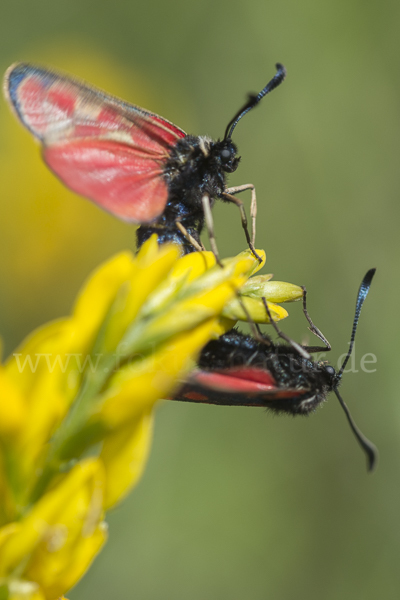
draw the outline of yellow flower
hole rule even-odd
[[[35,585],[31,588],[33,593],[40,591],[44,598],[57,598],[83,575],[106,539],[106,527],[103,520],[104,467],[99,459],[88,459],[79,463],[52,489],[41,498],[27,515],[19,521],[3,527],[0,531],[0,581],[8,583],[10,589],[18,590],[18,583],[29,582]]]
[[[67,591],[83,574],[107,538],[103,513],[125,496],[141,475],[149,452],[152,428],[152,408],[157,400],[170,395],[181,378],[188,372],[202,347],[220,332],[222,310],[255,269],[257,261],[248,252],[226,261],[222,270],[210,253],[195,253],[181,258],[176,247],[169,245],[160,248],[152,237],[135,257],[125,251],[105,263],[90,277],[79,297],[71,316],[45,325],[30,335],[0,369],[0,591],[5,588],[8,598],[32,600],[54,600]]]
[[[294,302],[302,299],[303,295],[303,289],[299,286],[285,282],[271,281],[272,275],[271,274],[252,277],[243,285],[238,296],[234,298],[226,304],[222,312],[223,317],[228,318],[227,328],[231,328],[237,320],[247,321],[249,317],[256,323],[270,323],[270,319],[264,305],[263,298],[265,299],[267,304],[270,315],[273,321],[279,321],[289,316],[286,310],[277,303],[284,302]]]
[[[154,236],[145,243],[136,256],[124,251],[102,265],[89,279],[78,298],[71,316],[48,324],[33,332],[0,369],[0,593],[13,600],[55,600],[73,586],[84,573],[106,540],[105,511],[121,500],[138,481],[148,457],[152,432],[152,408],[159,399],[169,397],[192,367],[201,349],[210,339],[219,335],[235,320],[250,317],[260,322],[269,322],[261,297],[267,298],[271,316],[277,321],[288,314],[276,302],[299,299],[302,289],[283,283],[272,283],[269,276],[248,277],[261,267],[248,250],[218,266],[211,252],[195,253],[180,257],[178,248],[172,245],[159,247]]]

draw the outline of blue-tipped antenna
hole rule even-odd
[[[336,385],[332,388],[337,397],[341,406],[345,413],[350,426],[357,440],[367,457],[368,471],[372,471],[376,463],[378,453],[377,449],[372,442],[365,437],[358,428],[353,419],[348,408],[337,389],[343,374],[344,370],[353,350],[355,337],[361,309],[369,291],[373,277],[375,273],[375,269],[370,269],[364,277],[360,286],[357,297],[356,307],[351,336],[349,350],[336,377]]]
[[[229,123],[226,129],[224,139],[231,138],[234,129],[241,118],[258,104],[263,97],[272,91],[282,83],[286,76],[286,68],[281,64],[277,62],[276,67],[277,71],[273,78],[268,83],[257,95],[250,95],[249,99],[243,107],[238,112]]]

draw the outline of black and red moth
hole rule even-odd
[[[371,269],[365,276],[361,284],[358,294],[349,350],[338,372],[325,362],[314,362],[300,354],[295,347],[281,344],[275,345],[269,337],[259,340],[234,330],[207,344],[201,353],[198,363],[198,368],[194,370],[173,399],[182,401],[232,406],[244,406],[263,407],[279,414],[308,415],[327,399],[327,395],[333,391],[336,395],[347,417],[351,428],[367,457],[368,469],[372,470],[376,462],[377,452],[376,448],[360,431],[355,424],[346,405],[340,395],[338,389],[344,370],[352,352],[358,320],[363,303],[368,293],[375,269]]]
[[[157,234],[160,243],[170,241],[178,243],[186,253],[200,248],[200,236],[206,217],[204,211],[211,207],[216,198],[235,203],[241,208],[242,222],[250,247],[254,249],[248,233],[242,202],[231,194],[251,189],[253,225],[255,220],[255,199],[254,186],[250,184],[233,188],[226,188],[226,175],[236,170],[240,159],[237,155],[237,148],[231,138],[238,121],[266,95],[281,83],[285,76],[285,68],[277,63],[277,73],[258,95],[252,96],[229,123],[223,139],[215,141],[208,137],[187,135],[183,130],[160,116],[107,94],[79,80],[52,70],[19,62],[8,69],[4,83],[5,95],[21,122],[41,142],[44,161],[63,183],[75,192],[91,200],[120,219],[142,225],[137,233],[139,247],[153,232]]]

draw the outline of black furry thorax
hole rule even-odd
[[[211,200],[221,196],[226,187],[226,174],[235,171],[240,160],[236,155],[237,149],[231,140],[215,141],[205,136],[187,136],[178,141],[173,147],[164,168],[164,175],[168,185],[169,193],[168,204],[178,201],[184,203],[188,210],[201,208],[201,199],[204,194],[208,194]]]
[[[178,219],[188,232],[199,244],[205,218],[202,204],[202,197],[208,194],[211,207],[217,198],[223,198],[223,193],[226,188],[226,178],[227,174],[236,170],[240,159],[237,155],[237,149],[235,145],[230,139],[219,141],[215,141],[205,136],[196,136],[187,135],[176,143],[171,149],[170,154],[164,165],[164,175],[168,188],[168,199],[164,212],[155,220],[154,224],[144,225],[137,230],[138,248],[155,232],[160,244],[168,242],[177,243],[185,253],[191,252],[195,249],[175,226]]]

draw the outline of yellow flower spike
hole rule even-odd
[[[70,319],[64,319],[49,324],[34,332],[8,360],[4,368],[4,374],[23,399],[24,407],[24,417],[20,420],[18,431],[13,438],[11,446],[7,445],[7,458],[16,502],[21,501],[21,494],[25,494],[29,489],[28,480],[35,477],[35,471],[32,467],[44,449],[53,429],[65,415],[71,402],[77,391],[81,375],[70,377],[76,369],[70,360],[69,352],[73,351],[73,330]],[[17,401],[9,397],[6,411],[12,416],[12,407],[17,410]],[[4,379],[0,389],[6,392]],[[8,422],[2,417],[2,422],[5,426]]]
[[[130,349],[134,348],[134,353],[147,353],[175,335],[191,330],[200,324],[211,319],[216,313],[213,307],[208,307],[201,304],[197,304],[192,301],[187,303],[176,306],[158,318],[154,318],[148,326],[143,328],[139,329],[136,336],[131,335],[128,342]],[[121,354],[123,351],[124,345],[121,343]],[[227,298],[231,297],[228,293]]]
[[[258,261],[250,254],[246,253],[241,253],[237,256],[229,259],[222,260],[223,268],[215,264],[215,258],[213,262],[210,257],[206,256],[207,262],[211,265],[215,265],[208,269],[203,270],[199,268],[200,258],[196,257],[198,277],[189,277],[188,295],[192,295],[209,290],[215,289],[217,285],[224,283],[229,281],[231,285],[235,287],[242,286],[244,281],[246,281]],[[182,261],[192,256],[192,254],[182,259]],[[196,255],[200,255],[199,253],[192,253]],[[207,254],[210,253],[200,253],[202,255]]]
[[[121,253],[100,267],[88,281],[76,304],[73,317],[51,323],[33,333],[14,356],[8,361],[7,372],[26,395],[29,407],[19,442],[19,470],[34,478],[35,473],[31,466],[38,460],[54,428],[65,415],[80,383],[85,362],[90,360],[92,365],[96,364],[97,358],[87,355],[87,349],[109,309],[110,304],[125,286],[135,279],[135,274],[138,270],[137,261],[128,253]],[[142,277],[155,286],[176,261],[178,253],[176,249],[170,247],[159,250],[157,243],[153,249],[151,244],[147,244],[146,251],[141,255]],[[132,318],[132,307],[125,307],[123,313],[112,333],[119,342],[118,325],[123,331]],[[150,259],[150,255],[154,256],[150,277],[144,268]],[[130,293],[136,305],[140,294]],[[135,288],[145,292],[142,285],[136,281]],[[2,424],[7,427],[7,420],[3,419]],[[25,492],[29,492],[29,485],[25,485]]]
[[[160,399],[171,396],[179,383],[192,368],[201,349],[209,340],[223,331],[221,310],[237,293],[250,274],[262,267],[249,251],[224,261],[224,267],[217,266],[212,252],[195,253],[179,258],[179,250],[170,244],[160,248],[154,236],[143,245],[136,257],[127,252],[118,255],[100,267],[86,283],[71,317],[49,324],[34,332],[0,372],[0,446],[6,453],[0,456],[0,523],[6,523],[0,531],[0,598],[6,581],[9,597],[18,600],[55,600],[77,582],[105,541],[106,531],[102,520],[103,510],[118,503],[138,481],[147,460],[151,441],[153,404]],[[271,312],[282,319],[282,308],[271,303]],[[97,458],[79,459],[85,451],[96,453]],[[63,469],[71,466],[70,457],[78,461],[67,474]],[[248,296],[246,302],[261,302]]]
[[[92,274],[84,286],[75,305],[73,316],[76,324],[76,332],[87,345],[91,343],[106,315],[110,306],[122,284],[131,278],[136,266],[133,258],[130,252],[122,252],[104,263]]]
[[[153,426],[153,418],[150,410],[130,421],[106,438],[100,456],[103,461],[106,475],[105,508],[107,510],[123,499],[137,482],[141,476],[148,458],[151,442]]]
[[[236,257],[224,260],[224,268],[217,266],[207,271],[192,282],[189,289],[192,295],[206,290],[215,288],[219,284],[224,282],[230,280],[232,285],[241,287],[253,270],[257,261],[252,255],[242,256],[246,253],[241,253]],[[236,277],[240,279],[236,281],[231,279]]]
[[[31,398],[31,404],[27,419],[23,430],[18,441],[18,450],[20,454],[19,461],[19,467],[26,477],[25,492],[29,491],[28,481],[36,478],[36,474],[33,468],[42,453],[47,450],[46,445],[51,434],[67,413],[69,406],[65,395],[61,390],[65,375],[62,373],[53,372],[50,376],[42,377],[35,389],[35,393]],[[49,406],[49,399],[51,399],[51,406]]]
[[[257,260],[251,274],[253,275],[264,267],[266,260],[266,254],[264,250],[260,249],[256,249],[256,252],[261,259],[261,263]],[[253,255],[250,250],[245,251],[251,254],[252,258],[254,256]]]
[[[141,312],[138,316],[138,323],[134,323],[122,340],[119,351],[135,353],[146,351],[152,346],[162,343],[166,339],[178,333],[195,327],[200,323],[221,312],[223,306],[234,295],[247,279],[249,271],[254,267],[255,258],[250,257],[231,259],[229,265],[223,268],[216,266],[202,275],[182,289],[175,300],[171,300],[171,307],[161,311],[156,310],[151,320],[148,310],[144,309],[145,322],[140,322]],[[149,303],[153,306],[151,298]]]
[[[70,319],[66,318],[51,322],[37,329],[31,333],[8,359],[5,364],[5,368],[9,377],[13,380],[15,385],[25,394],[28,400],[43,371],[48,372],[46,368],[46,360],[41,360],[41,356],[50,355],[56,347],[58,353],[67,348],[72,335]]]
[[[62,593],[68,590],[78,582],[88,569],[107,539],[107,527],[105,523],[99,523],[95,530],[88,536],[83,530],[81,535],[63,551],[54,550],[44,541],[35,554],[31,563],[25,574],[37,580],[45,593],[46,600],[58,599]],[[60,529],[60,540],[64,532]],[[54,537],[57,545],[57,532]]]
[[[73,319],[64,319],[49,324],[33,333],[27,340],[7,362],[4,369],[8,378],[23,396],[26,408],[25,415],[11,452],[14,453],[13,470],[13,478],[15,482],[24,477],[25,481],[17,494],[28,492],[28,480],[35,477],[35,471],[32,467],[42,452],[54,428],[65,415],[78,389],[82,375],[77,366],[74,354],[77,349],[74,340]]]
[[[139,330],[140,338],[136,342],[134,347],[136,352],[147,351],[152,345],[156,346],[172,336],[193,328],[214,316],[220,314],[223,308],[232,296],[236,293],[245,279],[238,277],[216,287],[174,305],[171,309],[167,311],[159,317],[155,317],[146,328]],[[134,331],[131,331],[128,339],[125,343],[134,343]]]
[[[227,259],[223,259],[222,262],[225,265],[229,265],[233,261],[239,261],[242,259],[251,258],[253,262],[253,266],[251,270],[250,275],[252,275],[260,270],[265,265],[266,259],[266,255],[264,250],[256,249],[257,254],[261,257],[261,262],[254,256],[250,249],[246,249],[248,250],[243,251],[236,256]]]
[[[40,570],[45,570],[45,561],[56,554],[65,561],[72,557],[64,556],[70,539],[78,536],[89,537],[98,531],[102,510],[102,496],[104,485],[104,474],[101,462],[97,459],[86,459],[75,466],[52,490],[47,493],[35,504],[30,513],[17,524],[13,535],[9,536],[0,546],[0,577],[7,577],[30,555],[30,561],[27,568],[33,581],[39,581],[34,574],[35,569]],[[41,554],[40,562],[36,561],[36,550]]]
[[[209,251],[204,251],[202,252],[196,252],[190,253],[182,257],[175,265],[171,272],[171,279],[179,279],[184,275],[189,283],[216,265],[216,259],[214,254]]]
[[[303,295],[303,289],[299,286],[289,283],[277,281],[270,281],[273,275],[261,275],[247,280],[240,290],[241,295],[257,298],[265,297],[266,300],[277,303],[298,301],[302,299]]]
[[[248,321],[248,314],[255,323],[271,323],[262,300],[246,296],[242,296],[240,301],[236,298],[233,299],[224,306],[222,313],[223,317],[235,321],[239,320]],[[277,304],[267,302],[268,307],[273,321],[279,321],[287,317],[288,313],[284,308]],[[242,303],[246,306],[247,315],[243,308]]]
[[[187,285],[202,275],[207,271],[216,265],[215,255],[211,252],[196,252],[190,253],[180,258],[175,264],[171,270],[166,281],[157,289],[157,293],[148,298],[145,305],[140,312],[142,316],[148,315],[164,308],[174,295],[179,293],[183,286]]]
[[[149,356],[138,360],[122,368],[111,378],[108,389],[98,403],[96,411],[92,418],[94,422],[101,421],[110,432],[115,428],[124,426],[128,420],[135,418],[143,412],[147,412],[157,400],[168,397],[177,385],[178,379],[183,377],[193,366],[193,361],[203,347],[212,336],[216,327],[216,319],[211,319],[192,331],[183,333],[172,339]]]
[[[155,256],[151,251],[151,237],[148,242],[148,251],[142,256],[139,254],[135,264],[135,270],[134,275],[122,294],[121,298],[121,302],[117,303],[115,312],[111,315],[108,323],[104,341],[101,346],[102,350],[108,352],[115,350],[130,323],[134,320],[137,314],[152,292],[164,281],[172,267],[179,258],[179,249],[173,245],[166,245],[160,248]]]

